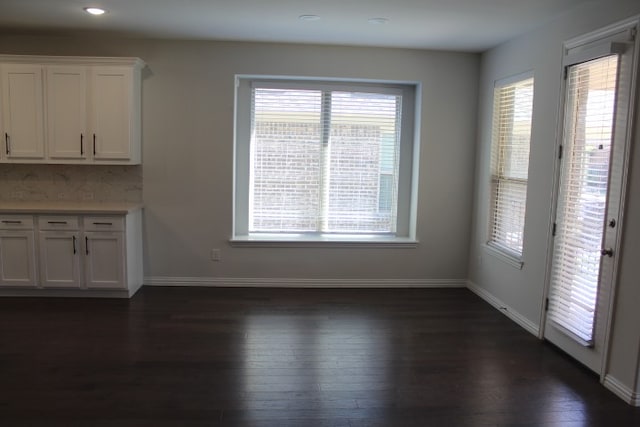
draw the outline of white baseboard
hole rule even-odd
[[[623,400],[629,404],[636,407],[640,407],[640,394],[634,391],[625,385],[615,378],[610,375],[605,375],[603,382],[604,386]]]
[[[471,281],[467,281],[467,288],[501,312],[516,323],[532,334],[538,337],[540,331],[539,326],[534,323],[510,307],[487,291]]]
[[[13,289],[0,289],[0,297],[54,297],[77,298],[123,298],[127,299],[132,297],[138,289],[138,286],[134,289],[130,290],[111,290],[89,289],[43,289],[29,288],[21,289],[17,288]]]
[[[280,278],[255,278],[203,277],[145,277],[144,282],[145,286],[183,286],[206,287],[263,287],[268,288],[272,287],[295,288],[461,288],[466,287],[466,280],[450,279],[324,279]]]

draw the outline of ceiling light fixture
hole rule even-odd
[[[305,21],[316,21],[320,20],[320,16],[316,15],[301,15],[297,18],[300,20]]]
[[[379,18],[372,18],[368,19],[368,23],[370,24],[377,25],[381,25],[385,24],[389,22],[389,19],[381,17],[377,17]]]
[[[106,13],[106,10],[101,8],[93,7],[85,7],[83,10],[88,13],[92,15],[98,16],[103,14]]]

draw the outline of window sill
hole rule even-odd
[[[521,257],[515,255],[510,253],[498,246],[494,245],[490,243],[487,243],[483,246],[486,252],[504,262],[522,271],[524,264],[524,262]]]
[[[292,234],[272,234],[266,235],[234,236],[230,240],[230,245],[234,247],[260,247],[301,248],[305,247],[318,248],[336,247],[337,248],[416,248],[419,242],[413,238],[377,236],[359,236],[349,235],[319,236],[315,235],[311,236]]]

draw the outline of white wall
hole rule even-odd
[[[148,63],[143,82],[143,195],[145,206],[145,276],[155,278],[267,278],[443,280],[466,281],[475,152],[475,132],[479,54],[410,50],[220,42],[140,40],[120,40],[103,37],[72,38],[37,35],[5,35],[0,40],[0,53],[111,56],[138,56]],[[228,245],[232,227],[232,176],[234,77],[236,73],[314,76],[415,81],[423,82],[422,128],[417,236],[420,242],[417,249],[352,249],[318,248],[288,249],[233,248]],[[209,258],[210,248],[221,248],[223,261],[215,264]]]
[[[540,328],[545,280],[547,248],[550,241],[551,212],[558,110],[560,101],[562,42],[640,13],[640,1],[621,1],[592,3],[531,32],[482,54],[479,93],[479,113],[473,232],[469,261],[469,278],[476,290],[508,306],[512,316],[536,328]],[[520,270],[493,256],[483,248],[487,233],[490,192],[489,171],[491,136],[492,95],[494,80],[533,70],[535,77],[535,89],[526,220],[524,240],[524,268]],[[628,393],[637,390],[637,374],[640,338],[640,287],[637,282],[640,272],[637,261],[639,252],[640,226],[635,219],[640,218],[640,149],[635,149],[631,165],[632,171],[628,199],[618,286],[608,375],[622,383]]]

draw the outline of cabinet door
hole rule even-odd
[[[85,232],[85,253],[86,257],[85,268],[85,277],[87,288],[118,289],[126,288],[124,275],[125,265],[125,255],[124,238],[122,232]]]
[[[91,77],[91,96],[92,148],[94,160],[129,160],[131,156],[131,148],[132,122],[131,118],[132,108],[132,69],[120,67],[108,67],[93,67]]]
[[[15,287],[37,287],[35,263],[34,240],[34,232],[30,230],[0,231],[0,286]]]
[[[58,66],[49,66],[47,70],[47,92],[48,156],[52,159],[85,159],[88,141],[86,130],[86,109],[87,105],[86,96],[86,67]]]
[[[45,154],[44,145],[43,96],[43,78],[42,67],[26,65],[4,65],[2,69],[3,119],[4,124],[3,147],[7,159],[43,159]]]
[[[80,250],[80,244],[78,232],[62,231],[40,231],[40,277],[42,286],[46,288],[77,288],[81,287],[79,262]]]

